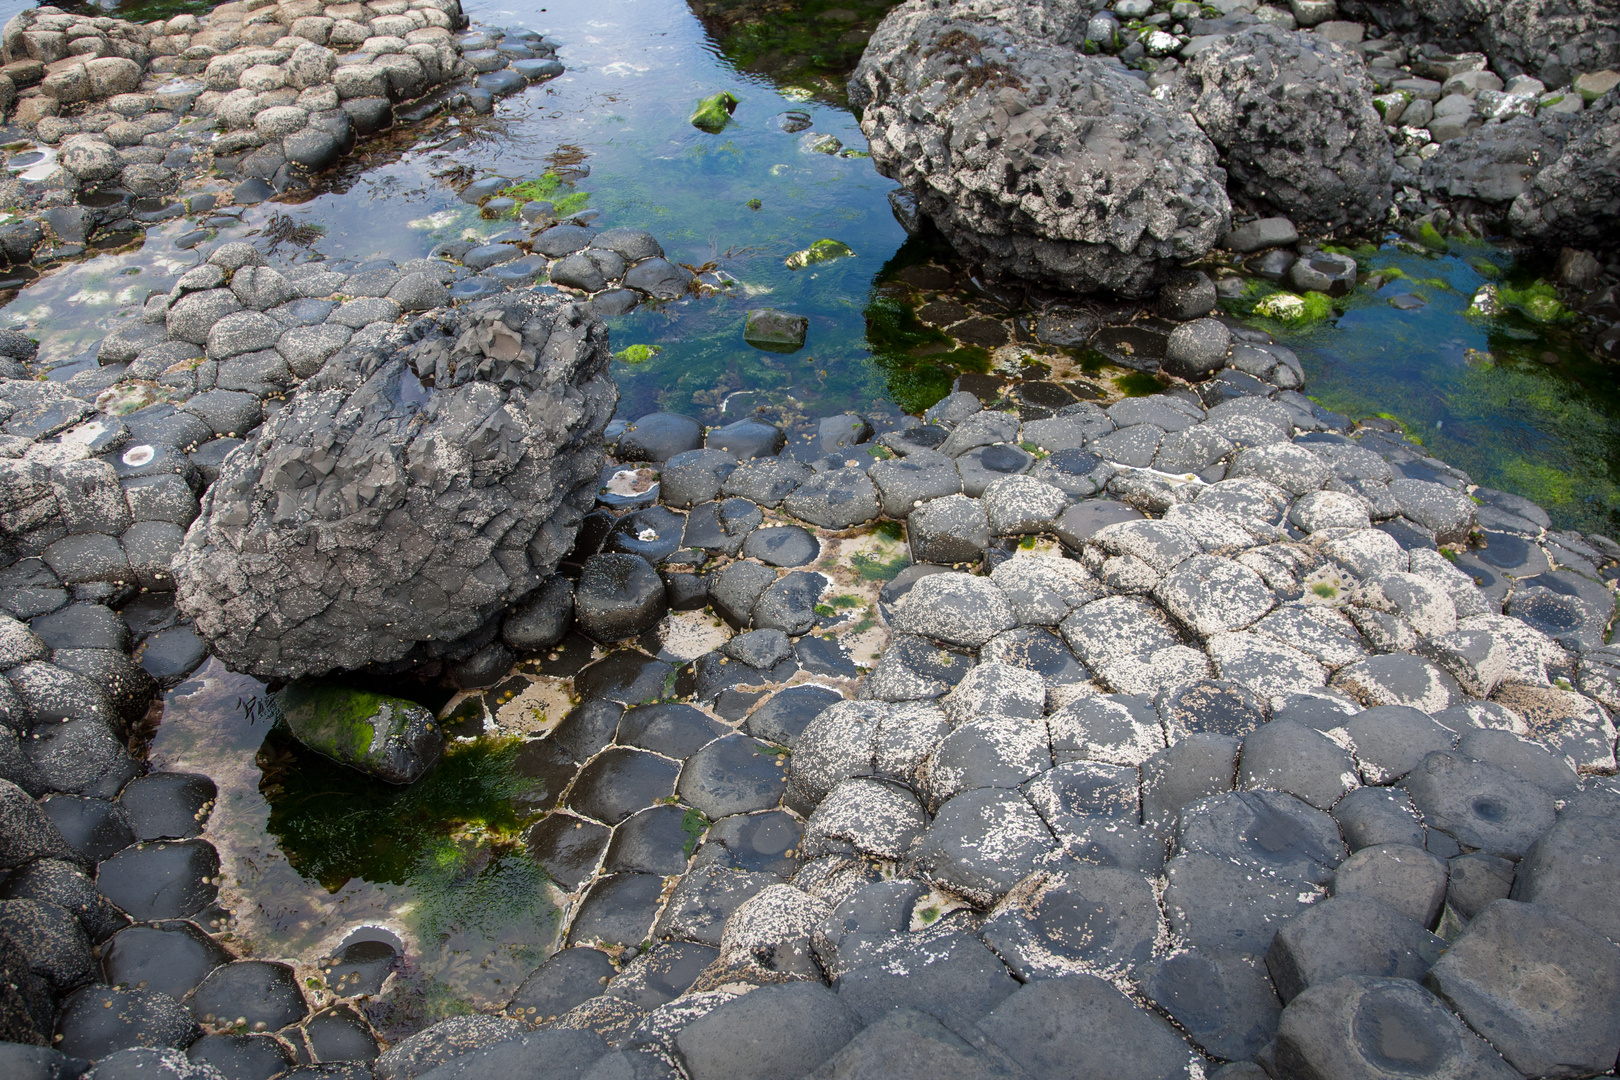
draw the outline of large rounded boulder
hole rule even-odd
[[[529,291],[432,313],[396,329],[375,348],[350,348],[333,356],[258,433],[226,458],[174,563],[179,606],[195,620],[196,631],[230,668],[263,677],[300,678],[341,670],[410,665],[472,652],[493,619],[537,587],[571,548],[604,463],[601,434],[616,405],[605,325],[587,307]]]
[[[1114,63],[1059,44],[1070,21],[1059,5],[1041,5],[1014,18],[1016,5],[973,4],[937,9],[924,0],[911,0],[892,11],[871,39],[851,82],[851,99],[863,110],[861,122],[878,169],[913,193],[921,210],[964,257],[981,264],[991,277],[1011,277],[1076,291],[1107,289],[1137,296],[1149,290],[1175,263],[1207,252],[1230,223],[1230,207],[1214,144],[1182,113],[1158,101]],[[1058,29],[1055,37],[1036,32],[1047,23]]]
[[[1220,150],[1236,203],[1249,209],[1283,214],[1299,224],[1320,230],[1382,222],[1392,202],[1393,151],[1371,98],[1373,89],[1358,60],[1321,36],[1258,25],[1209,45],[1189,62],[1175,97]]]

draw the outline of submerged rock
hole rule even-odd
[[[438,762],[445,740],[431,710],[408,700],[335,685],[296,683],[279,692],[274,699],[281,715],[296,738],[307,747],[345,765],[393,784],[408,784],[422,777]]]
[[[390,333],[377,348],[349,348],[335,355],[242,450],[227,457],[175,562],[179,604],[214,653],[233,669],[269,677],[299,678],[370,665],[407,665],[476,651],[455,645],[538,587],[572,545],[578,524],[591,503],[603,463],[601,434],[616,404],[605,327],[586,307],[538,293],[524,293],[430,314]]]
[[[721,91],[700,101],[697,108],[689,119],[693,126],[710,133],[718,133],[728,124],[739,101],[734,95],[728,91]]]

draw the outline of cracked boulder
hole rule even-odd
[[[1230,207],[1215,147],[1182,110],[1168,108],[1122,72],[1035,29],[1019,13],[955,6],[942,10],[914,0],[892,11],[871,38],[849,86],[878,170],[914,193],[922,210],[962,255],[985,266],[991,276],[1011,276],[1070,290],[1110,289],[1140,295],[1179,261],[1208,251],[1229,225]]]
[[[175,562],[179,604],[213,652],[233,669],[265,677],[298,678],[341,669],[402,666],[458,655],[456,644],[534,590],[570,548],[604,462],[600,436],[615,406],[605,326],[584,307],[534,292],[430,314],[390,333],[378,347],[342,350],[261,430],[250,452],[228,458]]]

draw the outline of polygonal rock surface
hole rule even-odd
[[[1192,1057],[1188,1046],[1168,1023],[1155,1014],[1139,1008],[1110,984],[1090,974],[1030,982],[987,1015],[977,1026],[1032,1075],[1050,1077],[1108,1076],[1128,1080],[1155,1080],[1185,1075]]]
[[[1404,1080],[1415,1076],[1430,1080],[1512,1080],[1518,1074],[1484,1041],[1423,988],[1408,980],[1345,976],[1304,991],[1284,1010],[1279,1024],[1276,1058],[1283,1075],[1313,1076],[1326,1080]]]
[[[976,648],[997,634],[1016,625],[1012,608],[1006,596],[988,579],[965,574],[935,574],[919,580],[902,600],[895,630],[900,633],[917,634],[962,647]]]
[[[1544,790],[1492,765],[1470,760],[1450,750],[1430,753],[1404,782],[1427,827],[1445,832],[1464,845],[1501,858],[1519,858],[1555,821],[1552,798]]]
[[[959,794],[942,806],[919,844],[913,848],[910,861],[916,875],[985,905],[994,903],[1030,872],[1056,846],[1051,834],[1033,808],[1017,791],[978,789]]]
[[[1431,986],[1477,1031],[1483,1033],[1508,1061],[1527,1076],[1586,1076],[1608,1067],[1620,1049],[1620,948],[1566,916],[1538,905],[1499,899],[1478,912],[1430,973]]]
[[[1280,998],[1287,1002],[1312,985],[1325,983],[1344,975],[1364,975],[1421,981],[1445,948],[1445,942],[1392,908],[1364,894],[1347,893],[1321,901],[1281,925],[1267,953],[1267,965]]]
[[[1026,981],[1079,972],[1108,975],[1129,971],[1149,960],[1160,931],[1161,916],[1153,888],[1145,877],[1128,870],[1071,862],[1055,873],[1031,877],[1003,899],[980,930],[981,936],[1008,964],[1015,974]]]

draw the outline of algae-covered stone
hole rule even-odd
[[[431,769],[442,753],[444,738],[431,710],[405,699],[334,685],[293,683],[276,695],[275,701],[292,734],[304,745],[336,761],[390,783],[403,784],[414,782]]]
[[[853,250],[845,244],[836,240],[824,238],[816,241],[807,248],[789,255],[785,260],[785,265],[791,269],[800,269],[814,264],[854,255]]]
[[[710,133],[717,133],[724,129],[739,101],[730,91],[722,91],[700,101],[698,107],[689,120],[693,126]]]
[[[1255,305],[1255,314],[1290,321],[1302,318],[1305,314],[1305,303],[1302,297],[1289,293],[1279,291],[1264,298]]]
[[[754,309],[748,313],[744,329],[744,340],[755,347],[774,352],[793,352],[805,344],[808,322],[806,317],[774,309]]]

